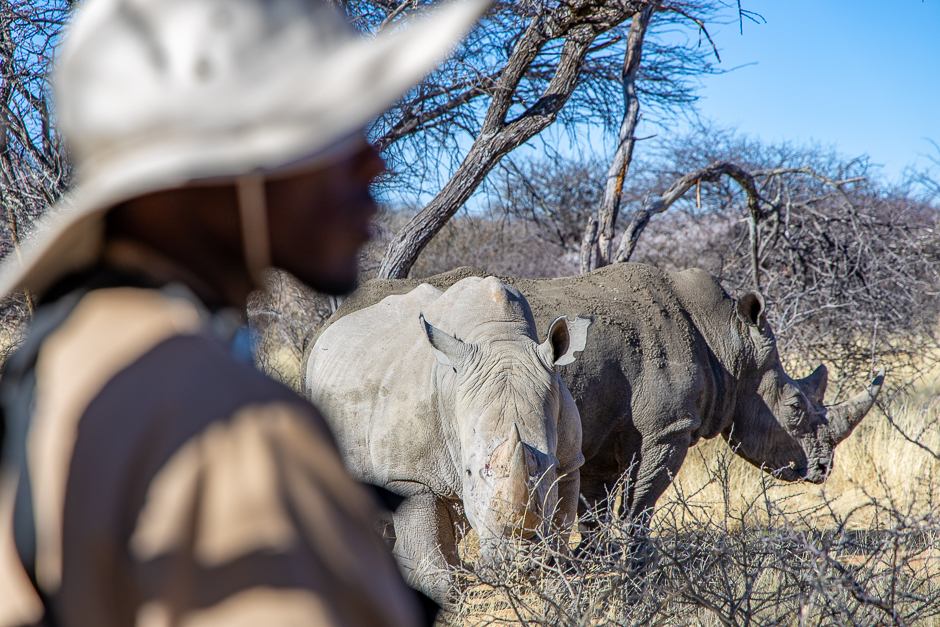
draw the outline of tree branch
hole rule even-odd
[[[615,226],[618,217],[624,181],[631,162],[636,139],[635,135],[636,127],[640,117],[636,85],[636,80],[641,61],[643,42],[648,25],[654,11],[658,9],[658,3],[646,6],[634,16],[630,27],[621,75],[623,90],[624,114],[620,129],[617,146],[608,171],[604,196],[597,213],[597,254],[590,260],[582,258],[581,266],[592,270],[610,263]],[[587,250],[594,251],[593,244]]]
[[[752,174],[735,164],[728,162],[718,162],[685,175],[672,184],[665,192],[658,196],[647,195],[640,210],[635,214],[630,224],[622,236],[618,250],[614,259],[615,263],[629,261],[635,249],[640,236],[645,229],[653,215],[664,212],[693,186],[701,182],[717,182],[722,176],[726,175],[735,180],[746,192],[749,215],[749,226],[754,225],[750,229],[752,261],[752,279],[756,288],[759,288],[760,280],[757,256],[759,245],[756,226],[763,216],[760,206],[761,200]]]
[[[558,13],[541,13],[533,18],[502,71],[479,134],[467,155],[441,191],[398,232],[388,248],[378,272],[378,278],[403,278],[407,276],[420,253],[432,238],[466,201],[501,158],[552,124],[578,84],[578,78],[586,56],[597,35],[608,30],[636,12],[631,2],[614,10],[602,5],[594,6],[595,14],[577,15],[566,5],[559,6]],[[514,94],[527,70],[546,43],[557,35],[565,37],[554,74],[536,101],[514,120],[506,121]]]

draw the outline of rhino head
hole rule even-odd
[[[883,384],[884,371],[879,372],[867,389],[845,402],[830,406],[823,405],[828,377],[826,366],[820,365],[808,376],[802,379],[791,378],[784,370],[780,361],[773,332],[766,320],[764,300],[760,294],[751,291],[736,302],[736,313],[745,337],[745,350],[752,353],[739,380],[743,388],[738,390],[732,423],[723,433],[738,455],[782,480],[822,483],[830,473],[835,446],[848,437],[873,406]]]
[[[500,539],[514,537],[530,538],[554,513],[558,502],[558,478],[571,469],[561,468],[557,456],[559,422],[573,424],[580,435],[580,422],[575,405],[563,402],[567,392],[554,367],[575,362],[574,353],[584,349],[589,321],[580,318],[570,323],[566,317],[557,318],[550,326],[546,340],[540,344],[533,338],[518,334],[500,339],[490,338],[485,342],[462,341],[427,323],[422,316],[422,323],[438,360],[444,367],[444,375],[455,378],[454,420],[460,444],[459,459],[453,460],[461,476],[463,509],[467,519],[480,538],[481,563],[493,563]],[[574,454],[581,461],[579,437]]]

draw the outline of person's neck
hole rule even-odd
[[[161,284],[176,282],[183,284],[210,308],[235,307],[243,311],[246,305],[248,296],[254,287],[246,277],[242,279],[233,273],[218,277],[206,276],[206,272],[194,271],[189,265],[146,243],[128,238],[113,238],[106,242],[102,259],[108,264],[118,268],[144,274]]]

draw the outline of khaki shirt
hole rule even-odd
[[[373,525],[378,516],[371,495],[345,472],[324,421],[309,403],[235,358],[206,331],[209,317],[193,300],[150,289],[114,288],[93,291],[84,296],[67,320],[43,343],[36,365],[36,402],[27,442],[27,460],[33,492],[37,540],[37,577],[42,588],[55,596],[57,616],[66,627],[265,625],[418,625],[420,610]],[[7,477],[0,493],[0,626],[37,619],[42,611],[17,558],[12,539],[12,477]]]

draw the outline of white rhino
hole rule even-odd
[[[823,482],[829,474],[836,445],[849,436],[875,403],[885,379],[882,371],[856,396],[831,407],[823,404],[828,375],[822,364],[806,378],[794,379],[783,368],[761,294],[752,292],[733,300],[715,279],[697,268],[672,273],[641,264],[619,263],[579,276],[532,280],[502,277],[525,295],[537,321],[544,323],[560,313],[588,313],[594,320],[584,357],[561,373],[579,408],[583,431],[582,451],[586,459],[579,476],[585,504],[601,503],[628,470],[631,488],[624,513],[643,523],[680,468],[689,448],[700,440],[723,436],[744,459],[785,481]],[[386,296],[414,289],[418,280],[373,280],[360,287],[329,320],[334,324]],[[420,280],[444,288],[470,275],[486,275],[469,267]]]
[[[447,563],[456,564],[458,531],[467,521],[480,537],[481,561],[495,560],[496,539],[509,536],[531,537],[546,512],[562,528],[571,527],[578,504],[579,468],[583,463],[580,420],[576,405],[554,367],[575,362],[574,353],[584,349],[589,320],[560,317],[550,324],[546,340],[540,344],[531,310],[520,292],[496,279],[472,277],[458,282],[444,292],[425,284],[404,295],[390,297],[335,322],[320,335],[305,361],[304,388],[309,398],[323,411],[335,434],[349,470],[361,480],[382,486],[406,498],[393,515],[395,542],[393,550],[404,570],[425,592],[439,599],[446,597],[450,580],[440,575]]]

